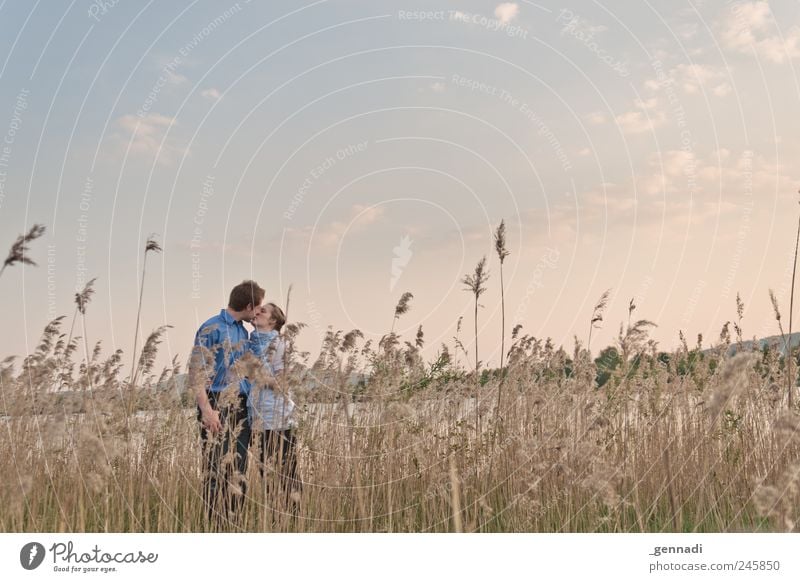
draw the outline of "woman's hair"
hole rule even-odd
[[[266,306],[270,308],[271,312],[271,316],[275,321],[275,330],[280,333],[283,326],[286,322],[286,318],[285,314],[282,309],[273,303],[267,303]]]

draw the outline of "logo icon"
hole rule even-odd
[[[33,570],[40,566],[45,557],[45,549],[43,545],[37,542],[31,542],[24,545],[20,552],[20,562],[23,568],[27,570]]]
[[[391,270],[390,291],[394,289],[402,274],[404,269],[408,264],[413,254],[411,247],[413,242],[408,235],[404,235],[401,239],[398,246],[393,247],[393,252],[394,256],[391,263]]]

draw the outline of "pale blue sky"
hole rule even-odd
[[[49,227],[31,254],[40,267],[7,269],[0,282],[9,332],[0,339],[0,354],[25,354],[52,316],[72,313],[75,288],[96,275],[98,291],[87,315],[90,339],[103,339],[106,349],[131,349],[143,241],[155,232],[166,252],[149,258],[142,329],[172,324],[163,354],[185,356],[197,323],[224,306],[230,286],[252,275],[282,304],[289,282],[294,284],[290,318],[308,323],[302,346],[314,352],[327,325],[340,329],[358,328],[376,339],[390,327],[394,304],[404,290],[416,295],[399,328],[409,334],[422,322],[431,355],[442,341],[450,343],[461,314],[471,330],[471,299],[458,280],[486,253],[492,276],[480,315],[483,358],[497,364],[499,345],[499,270],[490,232],[505,218],[512,252],[505,265],[508,330],[519,321],[526,331],[571,346],[574,334],[585,341],[592,305],[607,287],[613,290],[604,328],[593,337],[594,348],[611,342],[634,296],[638,315],[660,324],[653,336],[669,349],[677,343],[678,330],[715,339],[724,321],[734,318],[737,290],[745,302],[745,335],[775,333],[767,291],[773,287],[788,316],[788,276],[797,218],[798,82],[795,68],[800,62],[800,6],[794,2],[407,2],[326,1],[314,2],[31,2],[0,0],[0,141],[7,167],[0,166],[0,244],[5,245],[36,221]]]

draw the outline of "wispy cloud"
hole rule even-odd
[[[208,99],[212,101],[216,101],[220,99],[221,95],[218,89],[214,88],[210,88],[201,91],[200,95],[204,98]]]
[[[732,5],[729,13],[720,26],[723,43],[729,49],[739,53],[750,54],[755,52],[757,56],[778,64],[800,56],[800,29],[796,26],[789,29],[786,34],[782,35],[777,26],[768,2],[764,0],[758,0],[749,2],[738,2]]]
[[[116,130],[112,135],[112,139],[115,143],[115,148],[119,154],[129,150],[131,156],[156,156],[157,162],[164,165],[170,165],[185,153],[186,149],[177,145],[174,139],[165,138],[167,133],[177,122],[175,118],[153,113],[142,116],[127,114],[117,119],[115,124]]]
[[[502,3],[495,8],[494,15],[501,22],[507,24],[518,16],[519,11],[519,7],[517,3]]]
[[[300,228],[287,227],[287,235],[301,238],[321,249],[334,249],[340,242],[345,233],[358,232],[368,226],[378,223],[384,215],[384,209],[379,206],[355,204],[349,209],[348,220],[335,220],[317,227],[308,226]]]
[[[601,112],[592,112],[586,116],[587,121],[592,124],[597,125],[603,124],[608,121],[608,117],[605,113]]]
[[[719,97],[725,97],[733,90],[729,82],[730,73],[727,67],[720,67],[716,68],[708,64],[692,63],[682,63],[669,69],[662,79],[647,79],[643,84],[648,91],[659,91],[667,84],[672,84],[688,95],[698,94],[702,91],[709,91]]]
[[[662,111],[653,109],[655,104],[651,105],[650,102],[637,102],[638,110],[629,111],[616,116],[615,120],[625,134],[636,134],[649,132],[665,124],[667,120],[666,114]]]
[[[699,92],[702,88],[710,88],[717,96],[724,96],[728,94],[731,89],[730,85],[727,81],[727,71],[712,68],[711,66],[699,64],[680,64],[672,70],[672,74],[685,92],[691,94]]]
[[[789,168],[747,150],[736,154],[727,149],[723,148],[716,152],[703,156],[684,150],[669,150],[649,156],[636,181],[638,191],[646,196],[673,198],[677,196],[699,198],[708,201],[720,200],[735,201],[747,190],[753,195],[768,196],[793,193],[796,179],[789,175]]]

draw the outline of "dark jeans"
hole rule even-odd
[[[292,492],[300,493],[302,486],[297,473],[296,438],[290,429],[285,430],[266,430],[254,432],[255,438],[259,440],[260,446],[260,462],[259,466],[262,479],[265,475],[266,464],[272,459],[275,463],[278,471],[279,481],[285,500],[288,501]]]
[[[213,409],[219,411],[223,431],[215,436],[200,423],[200,432],[203,448],[203,457],[204,485],[203,496],[210,524],[217,525],[234,518],[241,508],[246,494],[246,476],[248,453],[251,431],[247,413],[247,396],[240,394],[236,402],[229,406],[220,406],[220,393],[208,392],[209,401]],[[201,422],[202,416],[198,406],[197,417]]]

